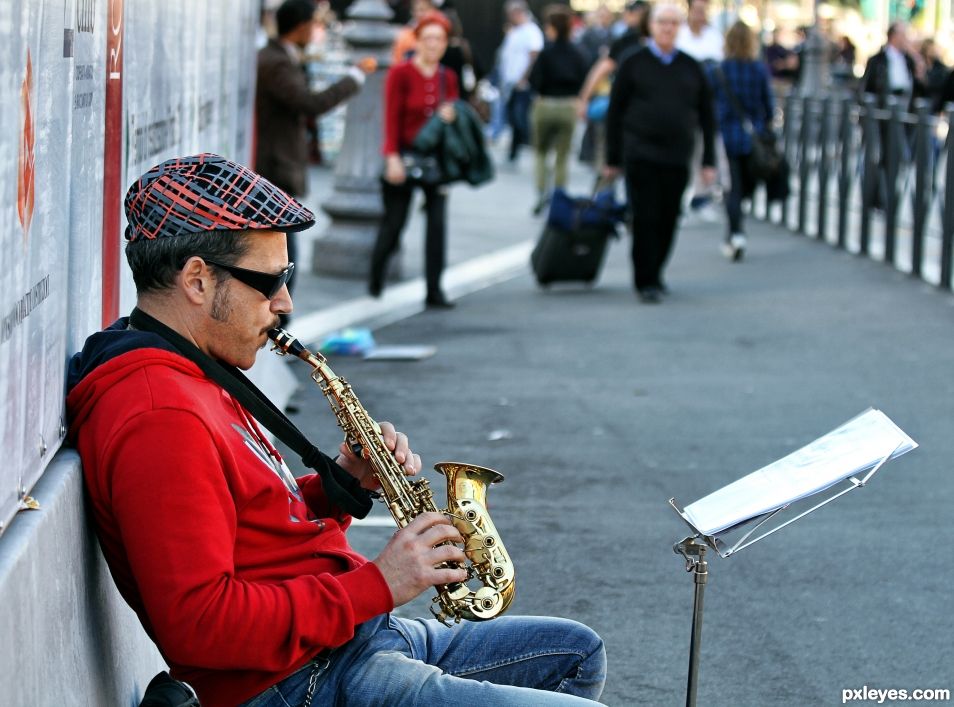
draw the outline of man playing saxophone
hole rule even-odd
[[[446,625],[434,620],[404,620],[388,613],[426,591],[467,580],[461,534],[443,513],[425,512],[397,531],[378,556],[370,561],[352,550],[345,535],[353,514],[360,514],[377,479],[371,466],[346,440],[333,460],[312,447],[302,458],[315,472],[295,479],[256,418],[280,416],[243,376],[281,316],[293,310],[286,284],[295,266],[287,261],[286,234],[311,226],[314,215],[291,197],[248,169],[213,154],[167,160],[138,179],[126,194],[126,254],[137,289],[137,306],[130,316],[91,336],[71,362],[67,396],[71,438],[82,458],[91,510],[104,555],[119,589],[170,666],[173,676],[194,686],[203,707],[297,705],[583,705],[601,695],[606,663],[602,640],[586,626],[561,618],[504,616],[490,621]],[[380,423],[382,441],[408,476],[421,470],[421,460],[391,423]]]

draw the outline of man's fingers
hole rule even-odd
[[[420,540],[432,547],[448,541],[458,543],[463,542],[463,538],[457,528],[449,524],[437,524],[420,533]]]
[[[433,548],[427,558],[435,565],[447,562],[466,562],[467,558],[462,549],[454,545],[446,544]]]
[[[394,456],[398,463],[404,464],[407,460],[409,455],[409,444],[407,435],[403,433],[397,433],[393,450]]]
[[[432,547],[447,541],[458,543],[464,541],[459,532],[443,514],[435,512],[430,512],[419,515],[403,530],[413,536],[417,536],[423,542]]]
[[[381,431],[382,439],[387,447],[393,454],[397,462],[404,465],[408,471],[415,473],[420,467],[420,459],[418,456],[416,462],[417,466],[415,467],[414,455],[411,454],[407,435],[403,433],[397,432],[392,423],[388,422],[382,422],[379,424]]]
[[[397,435],[396,430],[393,424],[386,421],[384,421],[379,423],[380,430],[382,439],[389,450],[393,450],[396,440]]]
[[[406,526],[406,530],[411,531],[414,535],[419,535],[431,527],[437,524],[450,525],[450,520],[444,514],[437,512],[427,512],[419,515]]]
[[[456,569],[438,569],[434,571],[434,585],[457,583],[466,581],[468,577],[466,570]]]
[[[417,474],[422,469],[422,463],[420,455],[413,453],[405,460],[404,467],[407,475],[412,476]]]

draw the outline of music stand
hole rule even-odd
[[[690,528],[693,534],[674,544],[673,551],[685,558],[687,572],[693,572],[694,594],[686,706],[693,707],[696,703],[704,595],[709,573],[705,555],[708,548],[726,558],[782,529],[852,490],[865,486],[888,461],[919,446],[880,410],[869,409],[791,454],[718,490],[680,510],[673,497],[669,499],[670,506]],[[826,492],[828,496],[796,516],[772,526],[767,526],[773,519],[777,520],[792,504]],[[765,531],[753,538],[755,532],[767,527]],[[739,538],[731,541],[730,537],[742,533]]]

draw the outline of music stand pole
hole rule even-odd
[[[705,560],[706,546],[695,542],[693,538],[687,538],[673,547],[674,551],[686,558],[686,572],[693,572],[695,590],[694,595],[690,650],[690,655],[687,685],[686,707],[695,707],[698,679],[698,673],[704,602],[704,593],[708,577],[708,566]]]

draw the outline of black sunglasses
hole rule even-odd
[[[236,279],[259,292],[269,300],[273,299],[288,282],[294,272],[295,266],[294,262],[290,262],[281,272],[274,274],[251,270],[206,259],[206,263],[226,271]]]

